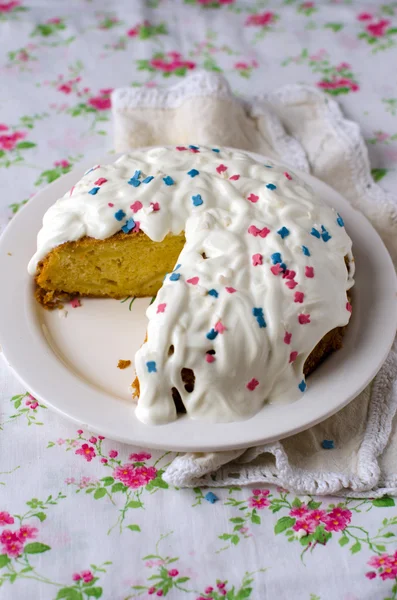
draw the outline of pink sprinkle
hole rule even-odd
[[[216,171],[220,174],[226,171],[227,169],[227,167],[225,165],[221,164],[216,168]]]
[[[187,148],[183,146],[178,146],[175,148],[179,151],[183,151],[187,150]]]
[[[309,278],[313,278],[314,276],[314,271],[313,267],[310,267],[306,266],[305,269],[305,276]]]
[[[285,177],[289,180],[293,180],[292,179],[291,175],[287,172],[284,172]]]
[[[71,196],[75,188],[75,186],[73,186],[70,191],[70,196]]]
[[[237,180],[241,177],[239,176],[241,175],[237,174],[232,176],[228,179],[233,180]]]
[[[310,323],[310,315],[308,314],[301,314],[298,316],[298,320],[300,324],[305,324]]]
[[[189,151],[193,153],[199,153],[200,151],[198,149],[194,148],[189,148]]]
[[[223,323],[219,320],[216,324],[214,328],[219,334],[223,334],[226,329],[226,327],[222,324]]]
[[[294,351],[290,353],[289,362],[290,363],[294,362],[296,359],[298,355],[298,352],[296,351]]]
[[[71,306],[74,308],[80,307],[81,305],[79,298],[73,298],[71,302]]]
[[[143,206],[141,202],[139,201],[135,201],[130,207],[133,211],[135,213],[139,211]]]
[[[252,380],[247,383],[246,387],[251,391],[254,391],[257,386],[259,385],[259,381],[254,378]]]
[[[167,303],[162,303],[158,305],[157,309],[157,313],[163,313],[165,312],[166,304]]]
[[[285,331],[284,342],[285,344],[289,345],[291,341],[292,335],[292,333],[286,332]]]
[[[109,202],[108,205],[110,207],[114,207],[114,204]]]
[[[287,269],[284,274],[283,277],[283,278],[290,279],[294,279],[296,272],[292,270],[289,270]]]
[[[160,206],[158,202],[154,203],[150,203],[150,205],[153,209],[153,212],[156,212],[160,210]]]
[[[352,310],[352,306],[348,301],[346,304],[346,310],[348,310],[351,314]]]
[[[251,193],[247,198],[250,202],[255,203],[259,200],[259,196],[255,195],[256,194]]]
[[[189,283],[193,285],[197,285],[199,281],[199,277],[195,276],[197,277],[193,277],[187,280],[187,283]]]
[[[236,292],[237,290],[235,288],[231,287],[227,287],[225,288],[227,292],[231,294]]]
[[[135,223],[135,227],[132,230],[133,233],[136,233],[140,231],[140,222],[136,221]]]
[[[270,230],[266,227],[263,228],[263,229],[259,231],[259,236],[263,238],[265,238],[270,232]]]
[[[299,291],[296,291],[294,297],[294,302],[298,303],[302,303],[304,299],[304,293]]]
[[[95,181],[95,185],[101,186],[103,184],[107,182],[107,179],[102,177],[100,178]]]
[[[262,255],[260,254],[254,254],[252,257],[252,262],[253,266],[262,265]]]
[[[259,231],[260,231],[255,225],[251,225],[248,229],[248,233],[256,237],[257,236],[259,235]]]
[[[278,275],[278,274],[283,272],[283,270],[280,265],[280,263],[275,264],[277,265],[272,266],[270,270],[274,275]]]
[[[286,285],[289,289],[293,289],[299,284],[296,281],[292,280],[288,280],[286,283]]]
[[[206,354],[206,361],[209,363],[211,363],[215,361],[215,357],[211,354]]]

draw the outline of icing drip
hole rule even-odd
[[[352,312],[345,293],[353,285],[354,262],[346,269],[344,256],[351,258],[351,241],[344,228],[342,217],[314,196],[312,190],[293,173],[268,161],[259,163],[241,151],[191,146],[174,149],[156,148],[123,156],[113,164],[94,168],[46,212],[38,237],[37,250],[29,264],[29,272],[34,275],[39,261],[56,245],[85,236],[106,239],[122,229],[126,232],[143,231],[154,241],[160,241],[170,232],[177,234],[185,230],[186,242],[173,272],[167,275],[154,303],[148,307],[148,340],[136,354],[135,365],[140,384],[140,397],[135,414],[145,423],[162,424],[177,418],[171,390],[175,387],[191,418],[225,422],[249,418],[267,401],[292,401],[302,395],[306,387],[302,371],[305,360],[322,337],[334,327],[347,325]],[[185,375],[191,374],[188,384]]]

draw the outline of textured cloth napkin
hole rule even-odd
[[[397,261],[397,199],[380,188],[372,179],[367,153],[358,125],[344,118],[338,104],[315,88],[301,85],[289,85],[248,100],[235,97],[223,76],[198,71],[175,86],[160,88],[121,88],[113,92],[112,99],[116,152],[127,152],[133,148],[157,145],[212,144],[241,148],[281,160],[295,168],[310,172],[336,189],[356,208],[362,211],[381,235],[396,265]],[[200,485],[223,486],[259,483],[274,483],[299,493],[374,496],[397,492],[397,347],[396,341],[385,363],[371,384],[343,410],[315,427],[282,441],[249,449],[211,453],[191,453],[178,456],[169,467],[163,478],[179,487],[192,487]],[[336,447],[331,451],[322,449],[321,441],[332,438]]]

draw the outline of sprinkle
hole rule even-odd
[[[310,323],[310,315],[308,314],[301,314],[298,316],[298,320],[300,324],[306,324]]]
[[[96,195],[100,188],[101,187],[93,187],[88,193],[92,195]]]
[[[146,363],[147,369],[149,373],[156,373],[157,371],[156,366],[156,362],[154,361],[149,361],[147,362]]]
[[[315,228],[313,227],[310,233],[311,233],[311,235],[319,239],[320,239],[321,236],[319,231]]]
[[[252,262],[253,266],[262,265],[263,261],[262,259],[262,255],[260,254],[254,254],[252,257]]]
[[[309,250],[306,246],[302,245],[302,249],[303,253],[305,256],[309,256],[311,255]]]
[[[140,170],[136,170],[132,178],[135,179],[139,179],[141,175],[141,171]]]
[[[119,209],[114,215],[114,216],[118,221],[122,221],[126,214],[123,210]]]
[[[286,283],[286,285],[289,289],[293,289],[299,284],[296,281],[292,280],[288,280]]]
[[[259,236],[263,238],[265,238],[270,232],[270,230],[266,227],[263,228],[263,229],[259,231]]]
[[[259,385],[259,381],[257,379],[253,378],[246,384],[246,388],[251,391],[254,391],[257,386]]]
[[[135,228],[135,222],[133,218],[131,217],[126,221],[125,225],[121,228],[124,233],[128,233]]]
[[[270,232],[270,230],[266,227],[265,227],[261,230],[256,227],[255,225],[251,225],[248,229],[248,233],[256,237],[259,235],[260,237],[265,238]]]
[[[79,299],[79,298],[75,297],[77,298],[73,298],[70,304],[71,304],[72,307],[75,308],[81,307],[81,303]]]
[[[326,229],[322,225],[322,230],[321,237],[324,242],[326,242],[333,238],[332,237]]]
[[[296,351],[294,351],[290,353],[289,362],[290,363],[294,362],[296,359],[298,355],[298,352]]]
[[[187,148],[183,146],[178,146],[177,145],[176,150],[180,151],[184,151],[188,149]]]
[[[281,253],[275,252],[277,253],[273,253],[270,258],[271,258],[273,264],[281,263],[282,262]]]
[[[128,182],[128,184],[132,185],[134,187],[138,187],[141,183],[142,182],[137,179],[131,178]]]
[[[70,191],[69,198],[71,196],[75,188],[75,186],[72,186],[71,190]]]
[[[106,180],[108,179],[100,177],[102,178],[97,179],[94,183],[96,185],[100,186],[108,181]]]
[[[144,179],[143,179],[142,183],[147,184],[151,182],[154,178],[153,176],[148,176]]]
[[[324,439],[321,444],[322,448],[325,449],[329,450],[330,449],[334,449],[334,441],[332,440],[328,440]]]
[[[223,323],[219,320],[216,324],[214,328],[218,333],[223,334],[226,329],[226,327],[222,324]]]
[[[266,189],[267,188],[270,190],[274,190],[276,189],[276,185],[270,183],[266,185]]]
[[[296,291],[294,295],[294,302],[297,303],[302,303],[304,299],[304,293],[299,291]]]
[[[187,283],[194,285],[197,285],[199,281],[199,277],[195,276],[197,277],[193,277],[187,280]]]
[[[283,239],[288,236],[290,232],[289,231],[286,227],[283,226],[280,230],[277,231],[277,232],[281,237]]]
[[[277,276],[278,275],[283,272],[283,270],[280,264],[278,262],[277,264],[271,267],[271,269],[270,269],[273,274]]]
[[[203,202],[202,198],[200,194],[196,194],[198,195],[192,196],[192,201],[194,206],[199,206],[203,204]]]
[[[286,272],[287,268],[285,263],[281,263],[280,266],[280,267],[284,272],[285,270]]]
[[[265,164],[264,166],[267,168],[273,168],[273,166]]]
[[[191,176],[193,178],[198,175],[199,175],[199,171],[195,169],[191,169],[187,174]]]
[[[283,340],[285,344],[289,345],[291,341],[292,335],[292,333],[286,332],[285,331],[284,339],[285,340]]]
[[[261,308],[253,308],[252,311],[253,316],[255,317],[258,324],[260,328],[264,328],[266,327],[266,323],[263,314],[263,309]]]
[[[170,176],[167,176],[163,178],[164,183],[168,186],[174,185],[175,182],[174,181]]]
[[[178,270],[181,266],[181,264],[179,263],[175,266],[174,271]]]
[[[160,210],[160,206],[158,202],[155,203],[151,202],[150,205],[151,208],[152,206],[153,212],[158,212]]]
[[[225,165],[221,164],[216,168],[216,171],[220,174],[226,171],[227,169],[227,167]]]
[[[289,180],[293,180],[292,179],[291,175],[287,172],[284,172],[284,176]]]
[[[337,213],[337,223],[340,227],[344,227],[344,223],[343,218],[339,215],[341,214]]]
[[[214,356],[211,354],[206,353],[206,354],[205,358],[208,363],[211,363],[215,361],[216,360]]]
[[[157,309],[157,313],[163,313],[165,312],[166,304],[167,303],[162,303],[158,305]]]
[[[306,385],[305,381],[303,380],[299,383],[298,388],[299,388],[301,392],[304,392],[305,391],[307,386]]]
[[[109,202],[108,205],[110,207],[114,207],[114,203]]]
[[[136,221],[134,229],[131,231],[134,233],[136,233],[140,231],[140,222]]]
[[[259,200],[259,196],[255,195],[256,194],[251,193],[247,198],[250,202],[255,203]]]
[[[133,211],[135,213],[139,211],[143,206],[141,202],[139,201],[135,201],[130,207]]]
[[[208,291],[208,295],[210,295],[216,298],[218,298],[219,294],[215,289],[212,289]]]
[[[206,500],[212,504],[213,504],[219,500],[219,498],[214,494],[211,492],[209,492],[204,496]]]
[[[239,176],[241,175],[237,174],[235,175],[234,175],[229,178],[230,180],[234,180],[236,181],[241,177]]]
[[[218,153],[220,152],[220,150],[216,148],[212,148],[212,151]]]
[[[346,310],[350,312],[351,314],[352,312],[352,306],[348,301],[346,304]]]
[[[181,275],[178,273],[172,273],[170,276],[170,280],[173,281],[177,281],[180,279]]]
[[[306,266],[305,269],[305,276],[308,278],[313,278],[314,276],[314,268],[312,267]]]
[[[213,340],[217,337],[218,333],[215,329],[211,329],[206,335],[207,339],[212,340]]]
[[[283,275],[283,278],[286,278],[292,280],[295,278],[296,274],[297,273],[293,270],[289,270],[287,269]]]
[[[226,291],[231,294],[237,292],[237,290],[235,288],[231,287],[225,287]]]
[[[194,145],[189,145],[189,149],[194,151],[198,151],[199,149],[199,147]]]

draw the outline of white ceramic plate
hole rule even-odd
[[[298,173],[327,202],[342,214],[349,234],[352,238],[356,265],[356,284],[354,288],[353,315],[346,333],[343,349],[333,354],[308,380],[308,391],[297,401],[289,405],[266,406],[254,417],[246,421],[227,424],[208,424],[182,416],[175,422],[161,426],[147,426],[137,420],[128,387],[134,377],[133,366],[124,370],[116,369],[119,358],[132,360],[144,337],[146,326],[145,310],[151,299],[137,299],[132,303],[106,299],[83,299],[81,308],[72,309],[69,304],[67,318],[60,318],[59,311],[46,311],[35,301],[33,281],[27,272],[27,265],[36,247],[36,237],[46,210],[82,176],[86,168],[76,167],[72,173],[64,176],[39,193],[14,217],[0,241],[0,270],[3,291],[0,295],[0,340],[6,360],[29,391],[49,407],[88,429],[112,439],[152,448],[158,447],[178,451],[205,451],[247,447],[283,438],[303,430],[325,419],[342,408],[360,392],[378,371],[390,348],[395,334],[397,320],[396,279],[392,262],[379,236],[365,218],[353,209],[339,194],[315,178],[304,173]],[[111,162],[114,158],[106,157],[101,163]]]

